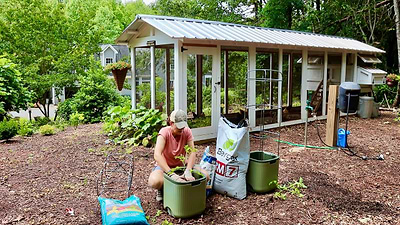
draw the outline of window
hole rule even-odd
[[[113,62],[113,58],[106,58],[105,61],[106,66],[108,64],[114,63]]]

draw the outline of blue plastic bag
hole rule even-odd
[[[141,205],[139,198],[133,195],[128,198],[122,201],[118,200],[99,197],[98,198],[100,205],[102,217],[102,225],[112,225],[135,224],[141,224],[148,225],[148,223]]]

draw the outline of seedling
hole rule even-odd
[[[182,155],[176,156],[175,157],[175,158],[180,160],[182,163],[183,167],[177,167],[171,170],[171,172],[173,172],[177,169],[180,168],[178,169],[186,168],[186,164],[188,155],[190,155],[190,154],[198,151],[196,150],[198,149],[194,148],[191,147],[187,145],[184,147],[186,154],[187,155],[180,154]]]
[[[289,193],[296,196],[301,198],[305,196],[301,193],[301,189],[306,189],[307,187],[303,182],[303,180],[301,176],[298,181],[290,182],[286,183],[288,184],[281,185],[275,180],[271,182],[270,181],[270,185],[275,184],[277,187],[278,191],[274,193],[274,198],[278,198],[284,200],[286,200],[287,193]]]

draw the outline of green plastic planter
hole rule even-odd
[[[177,218],[186,218],[191,217],[202,214],[204,212],[206,205],[206,178],[203,174],[202,176],[194,172],[193,175],[196,179],[195,181],[187,182],[180,183],[173,180],[166,174],[164,172],[163,205],[170,215]],[[178,174],[180,172],[175,172]]]
[[[247,175],[247,184],[250,191],[257,193],[264,193],[272,191],[276,189],[276,183],[270,183],[274,181],[278,181],[279,161],[279,156],[272,153],[259,151],[254,151],[250,153],[250,158],[248,170]]]

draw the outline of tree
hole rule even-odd
[[[395,15],[395,23],[397,42],[397,47],[398,65],[398,71],[400,74],[400,14],[399,9],[398,0],[393,0],[394,9]],[[398,82],[397,92],[393,106],[396,107],[399,105],[400,101],[400,82]]]
[[[3,121],[5,114],[9,111],[17,110],[22,109],[26,109],[30,100],[30,94],[26,87],[23,86],[21,79],[21,73],[17,69],[17,65],[13,63],[8,59],[4,56],[0,56],[0,121]]]

